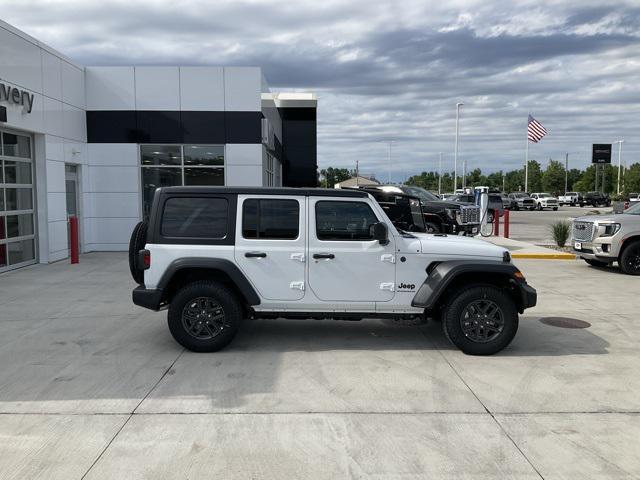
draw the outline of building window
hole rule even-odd
[[[274,160],[274,156],[267,152],[266,155],[265,176],[266,176],[265,186],[272,186],[276,185],[275,180]]]
[[[150,211],[154,193],[156,188],[168,186],[197,185],[224,186],[225,182],[224,167],[224,145],[193,145],[187,144],[185,145],[140,145],[140,154],[142,189],[143,218],[147,218]]]

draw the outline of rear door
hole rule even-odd
[[[305,284],[306,244],[305,229],[306,199],[302,196],[275,196],[239,195],[237,211],[235,257],[237,264],[262,298],[269,300],[291,301],[300,299],[304,296]]]
[[[369,228],[371,224],[384,220],[382,216],[378,216],[367,202],[359,199],[330,199],[309,197],[309,287],[321,301],[334,302],[384,302],[393,299],[395,290],[395,245],[393,235],[389,234],[389,241],[385,246],[372,238]]]

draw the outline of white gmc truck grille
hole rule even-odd
[[[589,222],[573,221],[572,238],[578,241],[591,241],[593,236],[594,228],[594,222]]]

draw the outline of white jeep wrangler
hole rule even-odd
[[[130,264],[133,277],[140,285],[133,292],[133,303],[156,311],[168,307],[168,326],[175,340],[189,350],[201,352],[217,351],[232,341],[244,318],[326,318],[354,320],[365,318],[385,318],[441,321],[446,338],[467,354],[494,354],[507,346],[517,332],[519,313],[536,304],[536,291],[527,284],[521,272],[512,264],[507,250],[474,238],[410,232],[396,228],[375,198],[364,191],[278,188],[170,187],[156,190],[148,224],[142,221],[133,231],[130,246]],[[419,199],[414,218],[422,220]]]

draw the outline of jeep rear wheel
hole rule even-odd
[[[168,313],[168,323],[171,334],[177,342],[189,350],[196,352],[213,352],[222,349],[232,341],[238,331],[242,318],[242,308],[234,294],[222,285],[215,282],[202,281],[189,284],[182,288],[172,299]]]
[[[128,255],[130,271],[133,278],[138,284],[142,285],[144,282],[144,271],[137,267],[137,255],[139,251],[145,247],[147,235],[147,222],[139,222],[134,228],[130,238]]]
[[[511,342],[517,331],[518,325],[518,315],[513,300],[502,290],[492,285],[474,285],[464,289],[450,298],[445,306],[442,318],[443,329],[446,337],[466,354],[475,355],[489,355],[499,352]]]

